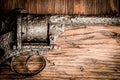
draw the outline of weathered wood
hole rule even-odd
[[[56,44],[57,44],[61,46],[61,49],[52,51],[45,55],[47,61],[47,65],[45,69],[39,74],[33,77],[27,78],[25,79],[30,80],[119,80],[120,78],[120,31],[120,26],[109,26],[105,25],[107,26],[88,26],[84,27],[76,26],[66,26],[65,31],[63,34],[58,37]],[[7,66],[3,65],[1,67],[0,80],[8,79],[24,79],[20,76],[16,76],[14,72],[10,71],[10,68],[6,65]],[[34,67],[35,63],[33,63],[33,65]]]
[[[119,10],[120,1],[118,0],[0,0],[0,4],[3,11],[4,9],[3,13],[5,13],[13,9],[18,8],[22,8],[27,10],[29,12],[27,13],[40,14],[72,14],[89,15],[99,15],[110,16],[108,15],[116,16],[120,15],[120,8]]]

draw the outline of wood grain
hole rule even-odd
[[[2,65],[0,69],[1,70],[0,75],[0,80],[8,79],[8,80],[12,79],[11,80],[15,79],[16,80],[24,80],[22,79],[31,80],[120,80],[120,31],[120,26],[109,26],[105,25],[107,26],[91,26],[81,27],[81,28],[77,26],[65,26],[65,31],[62,35],[61,34],[57,40],[56,44],[60,45],[62,49],[51,51],[48,54],[44,55],[46,57],[47,65],[45,69],[39,74],[33,77],[27,78],[23,78],[20,76],[15,75],[15,73],[9,70],[11,69],[6,65]],[[35,65],[35,64],[36,63],[32,64]]]
[[[0,0],[1,9],[3,10],[3,13],[6,13],[11,10],[17,8],[21,8],[26,9],[28,13],[37,14],[72,14],[89,15],[93,16],[98,15],[107,16],[119,16],[120,14],[119,10],[120,11],[119,7],[120,5],[120,1],[118,0]]]

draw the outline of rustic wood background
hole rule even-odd
[[[119,0],[0,0],[1,9],[2,9],[4,13],[5,13],[13,9],[18,8],[22,8],[27,10],[29,12],[27,13],[42,14],[72,14],[89,15],[106,15],[104,16],[108,15],[117,16],[120,14],[120,10],[119,6],[120,2]]]
[[[120,26],[73,26],[66,26],[65,31],[62,35],[59,36],[56,43],[57,44],[61,46],[61,49],[52,51],[45,55],[47,61],[47,65],[43,71],[39,74],[33,77],[27,78],[25,78],[27,80],[120,80]],[[5,80],[3,79],[12,80],[23,80],[24,78],[23,78],[20,76],[15,75],[15,73],[11,71],[9,66],[6,65],[2,65],[0,68],[0,80]],[[36,63],[33,64],[33,65],[34,66]]]
[[[59,50],[50,51],[48,54],[44,55],[45,56],[47,61],[47,65],[45,69],[39,74],[33,77],[27,78],[21,78],[23,77],[17,75],[13,72],[11,71],[9,66],[5,65],[0,65],[0,80],[52,80],[120,80],[120,26],[109,26],[105,25],[107,26],[66,26],[65,31],[62,35],[59,36],[56,43],[57,44],[61,46],[61,49]],[[77,14],[89,16],[118,16],[120,15],[120,7],[119,9],[120,4],[120,0],[0,0],[0,17],[11,10],[17,8],[22,8],[26,9],[28,13],[37,14]],[[35,62],[33,66],[36,64]]]

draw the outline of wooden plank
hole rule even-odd
[[[119,0],[21,0],[23,1],[19,0],[0,0],[0,4],[3,11],[4,9],[3,13],[6,13],[13,9],[18,8],[22,8],[27,10],[29,12],[27,13],[40,14],[76,14],[85,15],[90,16],[88,15],[92,16],[94,15],[94,16],[98,15],[105,16],[118,16],[120,15],[119,8],[120,3]]]
[[[35,77],[25,78],[28,80],[71,80],[71,79],[76,80],[81,80],[79,79],[86,80],[119,80],[120,78],[120,44],[119,42],[120,38],[119,33],[120,35],[120,26],[109,26],[105,25],[107,26],[87,26],[82,28],[74,26],[65,26],[65,32],[61,35],[58,38],[56,44],[60,45],[61,47],[61,49],[48,52],[48,54],[44,55],[46,59],[47,63],[47,64],[44,70],[39,74],[34,76]],[[15,75],[15,73],[9,70],[11,69],[6,65],[2,65],[0,68],[2,70],[0,74],[1,74],[0,77],[1,80],[6,79],[22,79],[22,77],[20,76]],[[35,66],[34,65],[38,63],[36,62],[32,62],[34,63],[30,65],[34,68]],[[107,32],[113,32],[118,34],[116,35],[110,34]]]
[[[55,10],[55,6],[54,8],[55,5],[55,1],[51,0],[48,0],[48,14],[54,14]]]

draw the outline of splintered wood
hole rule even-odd
[[[65,32],[57,38],[57,40],[56,44],[58,44],[61,48],[61,49],[48,52],[48,54],[44,55],[46,58],[47,64],[45,69],[39,74],[35,76],[30,78],[25,78],[28,80],[120,80],[120,37],[120,26],[65,26]],[[21,77],[13,74],[16,74],[12,72],[11,72],[8,66],[4,67],[5,66],[1,66],[0,80],[5,79],[12,79],[14,78],[21,79]],[[35,64],[36,63],[32,64],[35,65]]]

